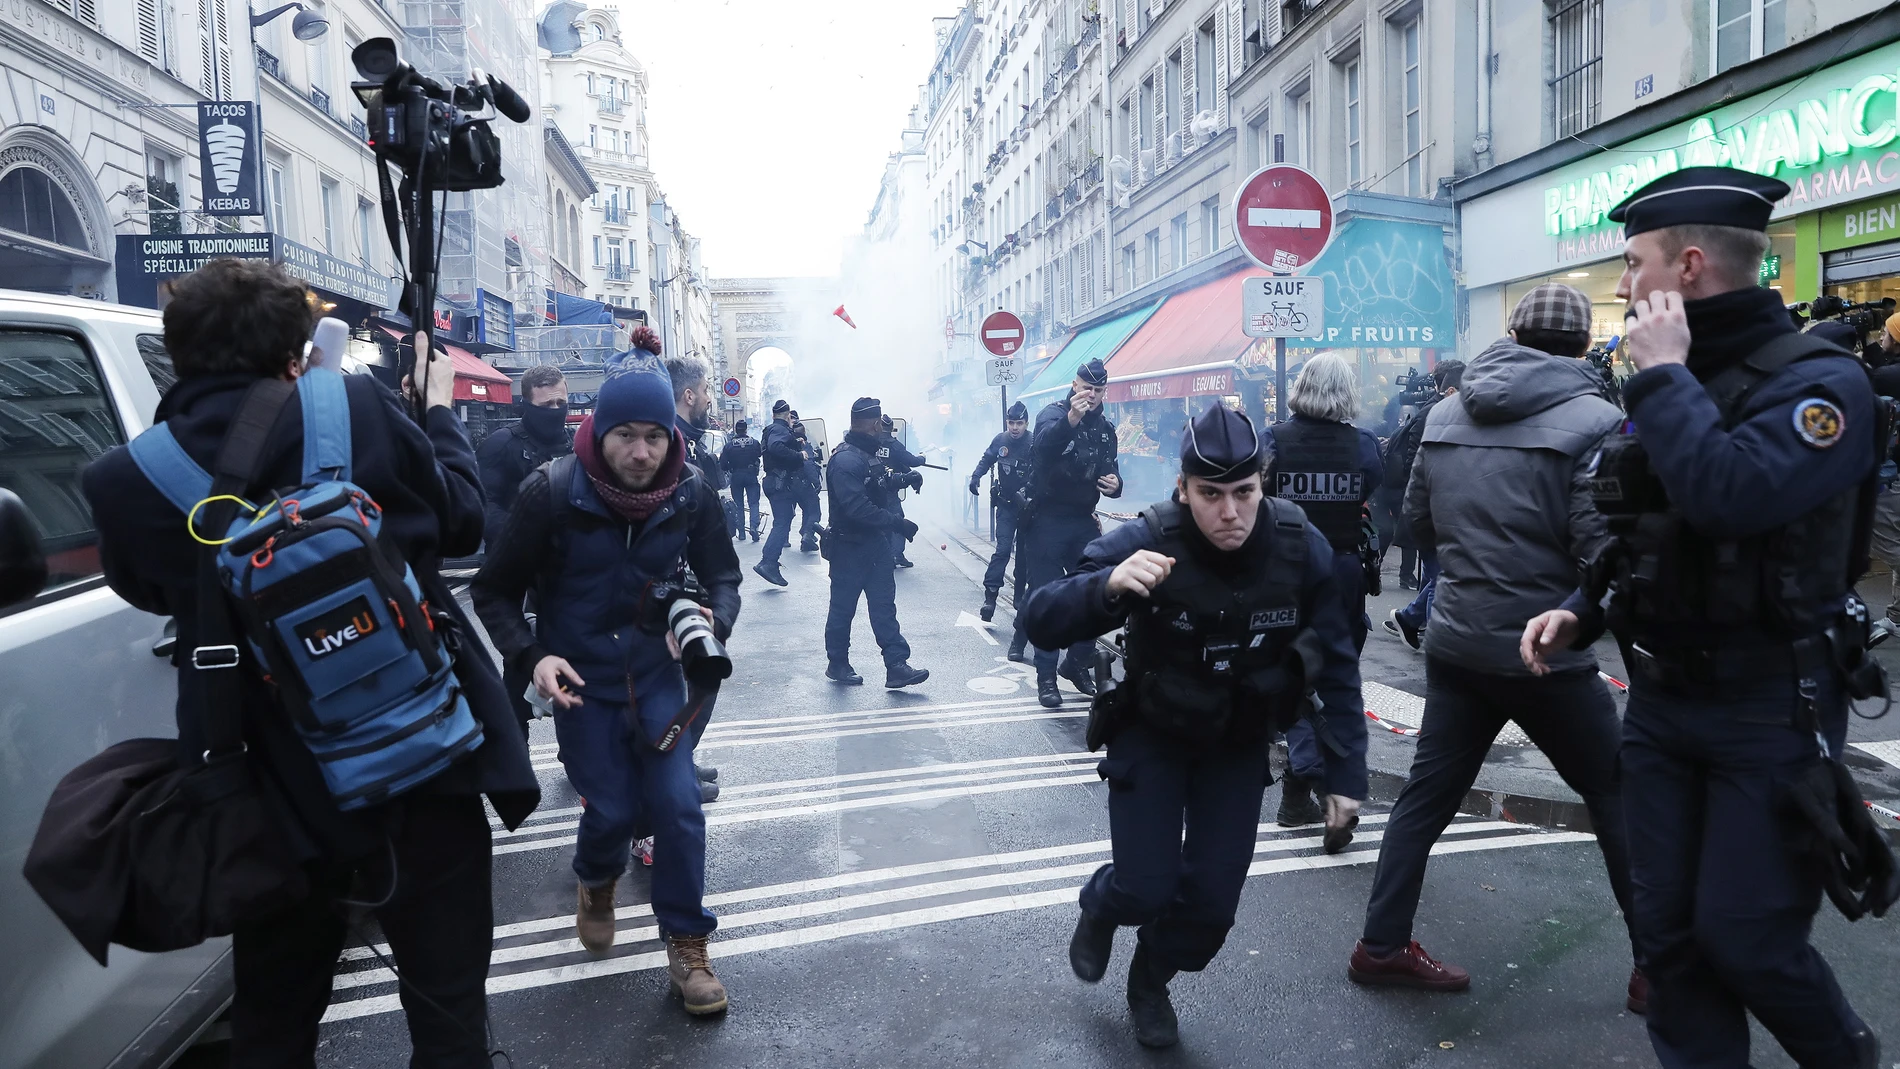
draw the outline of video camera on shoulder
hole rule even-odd
[[[1837,321],[1848,325],[1862,342],[1854,351],[1857,356],[1877,352],[1877,347],[1868,347],[1865,342],[1866,335],[1875,330],[1883,328],[1887,320],[1895,312],[1896,300],[1890,297],[1874,301],[1852,302],[1835,295],[1823,295],[1812,301],[1786,306],[1798,330],[1810,322]]]
[[[1414,367],[1405,369],[1396,381],[1401,405],[1416,407],[1429,403],[1440,394],[1436,383],[1430,374]]]

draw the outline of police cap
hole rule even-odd
[[[787,401],[781,398],[775,401],[772,407],[772,412],[774,416],[791,411]]]
[[[880,399],[872,397],[859,397],[850,408],[852,420],[871,418],[881,418],[882,412]]]
[[[1024,403],[1019,400],[1011,405],[1006,414],[1006,419],[1010,421],[1026,421],[1028,417],[1028,412]]]
[[[1680,169],[1658,178],[1635,191],[1609,212],[1608,219],[1623,224],[1626,237],[1667,227],[1691,225],[1716,225],[1764,232],[1776,203],[1790,192],[1790,187],[1780,180],[1729,167],[1698,166]]]
[[[1180,451],[1182,475],[1201,477],[1217,483],[1236,482],[1260,470],[1261,445],[1257,432],[1247,416],[1214,402],[1204,413],[1189,423],[1183,435]]]
[[[1107,385],[1108,377],[1104,363],[1098,358],[1093,358],[1080,366],[1076,372],[1077,378],[1092,386],[1100,387]]]

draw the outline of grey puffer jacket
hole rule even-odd
[[[1426,635],[1426,653],[1463,667],[1496,675],[1527,675],[1518,653],[1523,628],[1531,617],[1560,605],[1579,585],[1578,561],[1592,558],[1608,537],[1605,522],[1593,505],[1585,474],[1599,442],[1621,424],[1624,414],[1600,395],[1600,380],[1588,363],[1527,348],[1501,338],[1468,364],[1458,391],[1432,410],[1406,492],[1405,514],[1420,548],[1437,551],[1440,573]],[[1595,668],[1593,652],[1564,650],[1548,660],[1555,671]]]

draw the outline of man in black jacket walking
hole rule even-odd
[[[524,740],[488,657],[465,653],[454,660],[457,679],[485,734],[479,749],[429,782],[385,805],[343,812],[336,807],[314,754],[301,742],[277,693],[248,654],[239,663],[244,739],[252,768],[283,807],[276,815],[286,839],[312,875],[312,893],[262,922],[240,925],[233,934],[232,1066],[311,1065],[338,955],[348,934],[341,900],[356,882],[388,898],[374,911],[403,975],[415,1066],[487,1067],[485,984],[492,939],[490,831],[480,797],[485,793],[506,826],[513,829],[540,801]],[[427,407],[419,427],[394,394],[367,375],[346,376],[354,480],[382,509],[382,537],[401,549],[426,599],[465,633],[469,628],[438,570],[442,556],[472,554],[482,539],[482,501],[475,457],[452,407],[453,369],[446,356],[430,360],[425,336],[417,336]],[[165,341],[180,379],[161,401],[157,414],[192,460],[209,469],[252,386],[263,378],[297,379],[314,318],[307,288],[267,261],[221,259],[176,282],[165,315]],[[83,487],[99,532],[103,570],[113,590],[138,608],[177,619],[177,651],[193,650],[199,633],[197,590],[201,546],[188,531],[186,517],[143,474],[127,448],[107,452],[84,472]],[[268,436],[259,487],[295,486],[302,481],[303,422],[299,405],[288,404]],[[204,750],[199,672],[180,659],[177,711],[181,760],[196,763]],[[428,1005],[407,1002],[410,990],[427,993]]]
[[[851,631],[860,594],[864,595],[874,634],[886,662],[886,688],[897,689],[925,682],[929,672],[908,665],[910,650],[900,631],[895,608],[894,560],[891,549],[891,532],[898,532],[906,541],[916,536],[917,524],[903,518],[896,497],[898,486],[921,477],[896,473],[878,455],[885,443],[878,398],[858,398],[851,409],[851,429],[832,457],[828,484],[833,520],[826,551],[830,561],[831,596],[826,626],[827,678],[853,686],[864,681],[848,662]]]
[[[747,420],[739,420],[720,455],[720,465],[724,470],[730,486],[733,500],[738,506],[742,529],[748,528],[753,543],[761,540],[760,486],[759,481],[763,450],[759,441],[749,436]]]

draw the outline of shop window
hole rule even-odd
[[[1548,12],[1551,45],[1549,86],[1554,135],[1558,138],[1568,137],[1597,124],[1600,115],[1603,48],[1603,0],[1555,0]]]
[[[8,400],[0,409],[0,485],[20,496],[39,531],[50,570],[46,590],[79,582],[101,574],[97,532],[79,482],[84,466],[126,440],[97,368],[87,348],[71,336],[36,330],[0,330],[0,390]]]
[[[1781,48],[1787,44],[1786,22],[1787,0],[1714,0],[1710,5],[1714,68],[1713,73],[1717,74]]]

